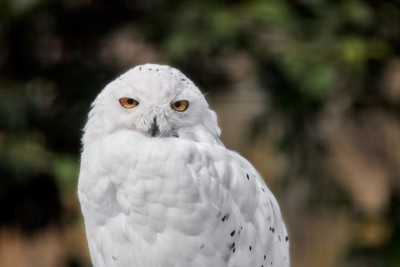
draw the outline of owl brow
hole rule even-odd
[[[128,81],[130,80],[126,81],[126,83],[124,83],[130,87],[133,87],[135,90],[136,88],[134,85],[133,81]]]

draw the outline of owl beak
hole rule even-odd
[[[152,137],[154,137],[158,134],[156,133],[159,133],[159,128],[157,124],[157,120],[156,117],[154,117],[153,122],[151,125],[150,129],[149,130],[150,133]]]

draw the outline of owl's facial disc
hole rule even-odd
[[[125,96],[119,98],[119,103],[122,108],[123,113],[126,116],[128,129],[137,131],[149,137],[178,137],[178,132],[179,127],[176,122],[181,121],[180,118],[185,115],[189,107],[189,100],[173,100],[172,102],[164,101],[159,101],[149,98],[145,98],[139,101],[134,98]]]
[[[93,103],[88,122],[85,127],[85,133],[84,142],[101,138],[120,131],[133,131],[150,138],[164,138],[173,137],[204,142],[219,143],[219,135],[220,131],[218,127],[215,113],[209,108],[204,96],[192,81],[191,81],[178,70],[170,67],[152,64],[146,64],[131,69],[106,86]]]

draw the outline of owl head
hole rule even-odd
[[[134,131],[150,138],[182,138],[200,142],[219,143],[220,130],[217,124],[216,114],[209,107],[203,95],[193,82],[178,70],[167,66],[152,64],[146,64],[131,69],[107,85],[97,97],[93,103],[84,131],[83,144],[106,137],[119,131]]]

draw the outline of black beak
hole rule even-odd
[[[156,117],[154,117],[153,122],[151,125],[150,132],[152,137],[155,137],[159,131],[159,128],[157,124]]]

